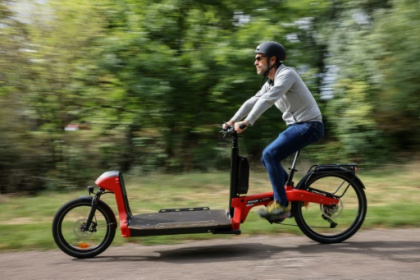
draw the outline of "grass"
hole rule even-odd
[[[167,175],[157,174],[140,177],[127,175],[125,179],[132,212],[136,214],[151,212],[155,212],[162,208],[196,207],[207,206],[213,209],[227,209],[229,188],[229,174],[225,172],[213,172],[209,173],[195,173],[180,175]],[[420,208],[417,203],[420,199],[420,175],[418,162],[400,167],[389,167],[379,170],[367,170],[362,167],[358,175],[365,184],[368,201],[368,212],[362,229],[377,228],[420,227]],[[66,193],[43,193],[34,197],[7,195],[0,196],[0,251],[19,250],[45,250],[57,248],[52,238],[51,231],[51,222],[56,211],[65,202],[76,197],[87,194],[86,188],[82,187],[78,190]],[[254,208],[241,228],[243,235],[301,234],[292,218],[288,223],[292,226],[278,225],[272,225],[258,218]],[[231,236],[204,234],[189,235],[159,236],[140,238],[122,238],[118,229],[112,246],[132,242],[146,244],[178,243],[187,240],[218,238],[233,238]],[[250,181],[250,194],[269,191],[271,189],[266,173],[261,171],[252,171]],[[102,198],[117,213],[114,197],[109,193]]]

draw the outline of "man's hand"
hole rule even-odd
[[[234,127],[234,122],[231,120],[227,122],[222,125],[223,130],[224,129],[227,129],[229,127]]]
[[[235,131],[239,134],[243,132],[250,124],[248,121],[242,121],[240,122],[236,122],[234,125]]]

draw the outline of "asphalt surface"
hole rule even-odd
[[[323,245],[314,242],[303,236],[293,236],[289,235],[248,237],[240,236],[232,236],[225,239],[214,239],[207,241],[197,241],[174,245],[145,246],[139,245],[111,246],[103,254],[91,259],[75,259],[57,250],[50,251],[8,252],[0,254],[0,279],[353,279],[420,279],[420,228],[413,229],[387,230],[375,230],[361,231],[347,241],[339,244]]]

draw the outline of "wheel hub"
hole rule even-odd
[[[338,204],[334,205],[322,205],[321,203],[320,207],[323,214],[324,215],[328,218],[331,219],[339,217],[342,214],[343,210],[343,205],[341,199]]]
[[[85,230],[85,226],[86,224],[84,220],[85,219],[81,219],[77,221],[76,222],[73,227],[73,232],[75,235],[76,236],[81,239],[91,236],[93,231],[89,230]]]

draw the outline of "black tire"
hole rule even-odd
[[[340,203],[335,206],[326,206],[315,203],[309,203],[306,205],[302,202],[296,202],[292,203],[292,209],[297,224],[301,230],[306,236],[315,241],[326,244],[331,243],[339,243],[349,238],[357,232],[363,223],[367,210],[367,202],[363,184],[355,175],[344,172],[332,172],[314,173],[303,178],[297,188],[304,189],[313,192],[319,191],[332,194],[337,190],[336,196],[340,197]]]
[[[101,201],[99,201],[92,224],[89,231],[82,231],[81,227],[85,222],[91,209],[92,201],[93,197],[82,197],[68,202],[61,207],[57,212],[53,220],[52,232],[56,245],[65,253],[76,258],[91,258],[101,253],[108,248],[114,239],[116,228],[116,220],[113,212],[108,205]]]

